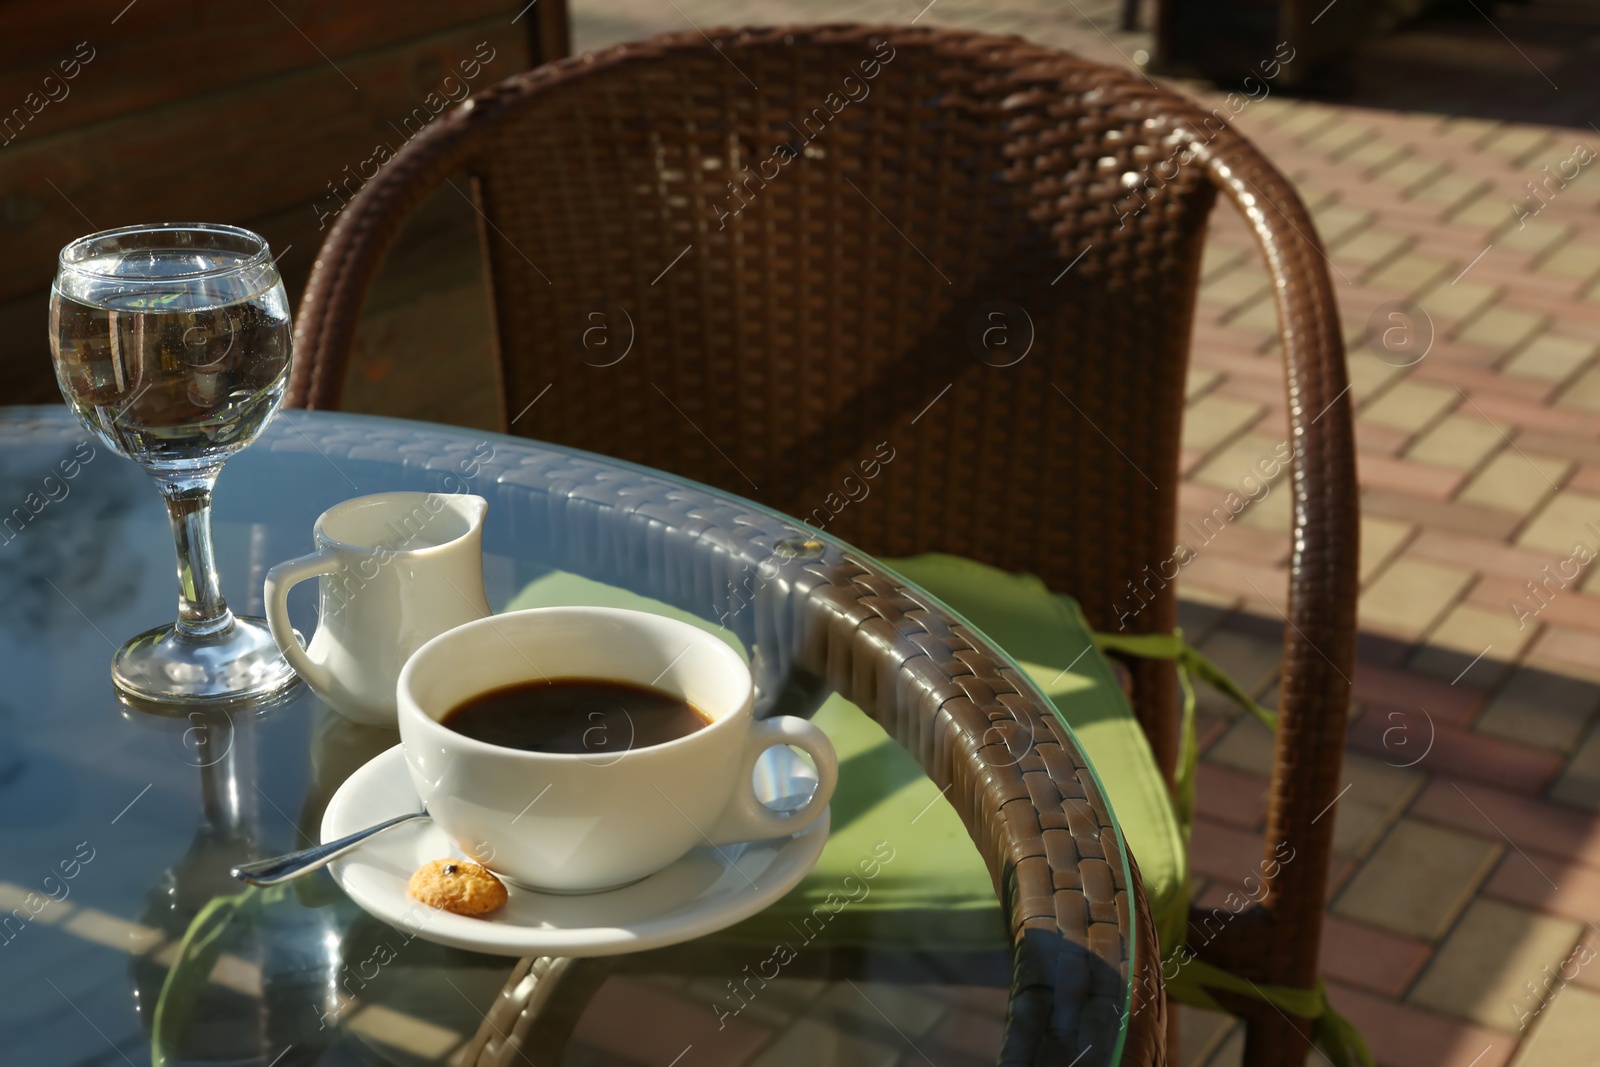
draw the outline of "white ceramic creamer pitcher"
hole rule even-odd
[[[424,643],[447,630],[492,614],[484,590],[482,567],[482,526],[489,503],[475,495],[394,492],[351,498],[322,513],[314,526],[316,552],[274,566],[265,578],[264,600],[271,633],[288,661],[323,701],[354,721],[393,728],[396,724],[396,682],[407,659]],[[304,650],[300,647],[289,621],[286,596],[294,584],[319,575],[319,625]]]

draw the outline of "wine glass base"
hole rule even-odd
[[[235,616],[231,625],[215,634],[195,638],[170,626],[153,629],[136,636],[117,649],[111,668],[112,679],[119,691],[142,702],[167,705],[213,705],[257,700],[284,692],[299,682],[298,676],[283,657],[269,631],[265,618]]]

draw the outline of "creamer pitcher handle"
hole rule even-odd
[[[331,552],[319,551],[275,565],[266,575],[264,587],[265,611],[271,633],[283,656],[301,677],[319,694],[327,693],[331,687],[331,676],[324,667],[311,660],[299,643],[289,620],[287,602],[288,591],[295,585],[307,579],[336,572],[339,564]]]

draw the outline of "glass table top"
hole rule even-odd
[[[503,1048],[505,1017],[492,1012],[518,961],[454,950],[407,936],[356,908],[325,871],[297,881],[278,899],[231,903],[242,887],[226,873],[233,864],[312,845],[330,796],[353,770],[399,741],[396,732],[349,723],[302,687],[273,707],[234,714],[155,715],[122,706],[109,684],[109,657],[125,637],[172,618],[176,591],[170,530],[161,500],[145,474],[86,434],[64,408],[0,408],[0,657],[9,683],[0,694],[0,1064],[452,1064],[965,1063],[996,1062],[1005,1041],[1011,952],[818,948],[730,1022],[714,1010],[751,954],[684,951],[623,957],[575,982],[584,994],[549,1010],[569,1013],[565,1047]],[[758,713],[808,713],[827,695],[827,683],[799,669],[782,613],[745,609],[763,595],[751,572],[804,586],[803,569],[868,558],[756,504],[623,463],[493,434],[359,416],[285,410],[256,444],[230,460],[216,487],[215,530],[224,592],[235,611],[260,615],[265,571],[312,548],[311,528],[319,513],[351,496],[398,489],[477,493],[491,501],[484,539],[486,592],[496,611],[529,582],[559,568],[655,597],[731,628],[749,645],[760,647]],[[1082,1065],[1118,1063],[1130,968],[1124,961],[1113,996],[1084,1027],[1097,1035]],[[199,981],[170,967],[189,931],[216,961]],[[293,623],[307,636],[315,629],[313,582],[290,596]],[[1132,908],[1122,908],[1122,939],[1129,940]]]

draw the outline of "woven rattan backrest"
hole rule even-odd
[[[614,53],[527,98],[481,136],[473,163],[485,214],[508,418],[542,395],[514,431],[658,466],[764,501],[881,554],[946,550],[1042,575],[1055,587],[1075,591],[1100,626],[1146,563],[1170,556],[1179,420],[1201,236],[1214,191],[1201,166],[1179,167],[1130,198],[1126,182],[1168,159],[1171,99],[1131,76],[1014,41],[963,35],[815,29],[801,48],[779,33],[713,50],[698,35]]]
[[[1137,75],[1009,38],[917,27],[827,26],[678,34],[561,61],[506,81],[428,125],[357,196],[325,242],[297,318],[292,404],[337,407],[362,304],[385,250],[407,217],[463,169],[474,176],[490,272],[506,422],[510,431],[659,466],[761,500],[883,556],[939,549],[1038,574],[1053,588],[1074,593],[1099,628],[1165,632],[1175,624],[1174,537],[1183,390],[1204,226],[1219,188],[1244,212],[1262,247],[1280,311],[1295,467],[1294,629],[1323,648],[1348,642],[1352,624],[1355,492],[1348,412],[1322,417],[1346,391],[1339,321],[1311,220],[1286,179],[1222,120]],[[1177,756],[1172,672],[1148,663],[1134,670],[1136,709],[1164,767]],[[1292,681],[1322,694],[1323,655]]]

